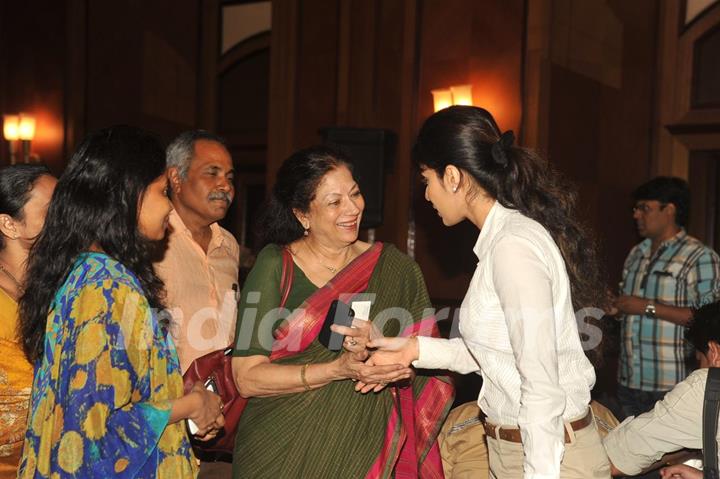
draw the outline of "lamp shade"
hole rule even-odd
[[[472,105],[472,86],[468,84],[466,85],[451,86],[450,90],[452,94],[453,102],[454,105]]]
[[[433,97],[434,107],[434,111],[436,112],[445,108],[449,107],[453,105],[452,96],[450,89],[437,89],[435,90],[431,90]]]
[[[18,135],[19,139],[24,140],[31,140],[34,138],[36,126],[36,121],[34,117],[22,114],[20,114],[20,118],[18,128]]]
[[[19,139],[19,124],[20,120],[18,115],[3,115],[3,132],[5,140],[10,141],[14,141]]]

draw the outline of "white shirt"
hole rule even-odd
[[[595,379],[594,369],[583,353],[571,300],[569,281],[561,253],[547,230],[535,221],[496,202],[485,221],[474,249],[479,261],[461,307],[459,318],[460,337],[449,340],[425,337],[418,337],[419,359],[413,363],[417,367],[431,369],[447,369],[463,373],[480,372],[484,380],[477,402],[492,424],[516,426],[520,428],[524,449],[524,478],[558,478],[564,447],[564,421],[577,419],[586,413]]]
[[[628,417],[602,440],[608,455],[614,466],[626,474],[635,475],[658,460],[665,454],[677,451],[684,448],[695,449],[703,449],[703,408],[707,379],[709,370],[705,368],[695,371],[666,394],[662,400],[656,402],[652,409],[636,417]],[[720,438],[720,431],[716,436]]]

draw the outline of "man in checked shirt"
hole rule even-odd
[[[621,322],[621,351],[618,375],[618,399],[624,416],[636,416],[648,410],[688,374],[686,362],[693,352],[684,339],[684,331],[692,316],[692,309],[720,299],[720,257],[711,249],[686,233],[685,228],[689,214],[690,194],[687,182],[679,178],[658,177],[638,187],[633,194],[634,201],[633,214],[640,235],[645,239],[631,250],[625,262],[619,296],[614,301],[617,317]]]

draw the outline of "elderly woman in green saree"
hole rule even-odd
[[[371,366],[365,363],[371,353],[365,346],[371,335],[430,335],[436,331],[433,318],[426,318],[432,309],[418,264],[389,244],[364,242],[357,239],[365,202],[346,159],[341,153],[322,146],[299,151],[283,163],[261,222],[264,246],[243,288],[238,315],[233,374],[240,394],[249,399],[238,424],[233,461],[233,476],[258,478],[295,477],[332,478],[443,477],[436,438],[454,396],[447,378],[414,376],[412,369],[398,365]],[[369,311],[359,312],[352,329],[344,329],[343,351],[335,352],[322,345],[317,338],[333,300],[340,299],[355,306],[358,299],[371,301]]]

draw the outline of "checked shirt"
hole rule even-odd
[[[678,234],[661,244],[655,253],[651,255],[651,239],[646,239],[632,249],[625,262],[621,286],[621,294],[641,297],[659,304],[681,307],[696,308],[720,299],[720,258],[714,251],[686,233],[683,228]],[[618,371],[619,383],[630,388],[645,391],[668,391],[687,377],[686,361],[692,352],[690,345],[684,340],[685,327],[664,320],[641,315],[626,315],[622,317],[620,366]]]

